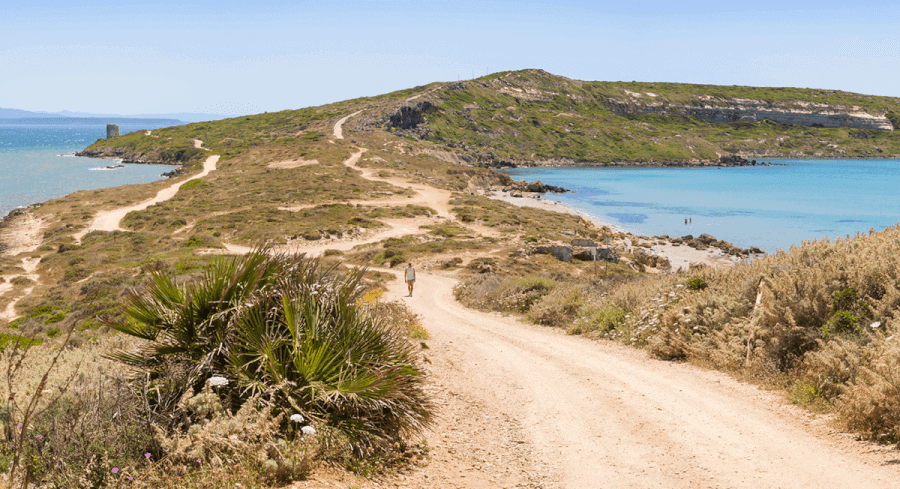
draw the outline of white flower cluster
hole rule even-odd
[[[227,378],[216,376],[208,378],[209,385],[213,387],[227,386],[229,382]]]
[[[316,430],[311,426],[303,426],[301,429],[301,433],[304,435],[316,435]],[[304,417],[298,413],[290,416],[290,420],[297,423],[301,423],[304,421]]]

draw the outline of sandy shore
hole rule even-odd
[[[691,264],[701,263],[705,265],[716,267],[729,267],[741,262],[738,258],[726,255],[717,248],[710,248],[706,250],[698,250],[684,245],[676,246],[669,242],[662,245],[654,243],[649,252],[661,255],[669,260],[673,271],[681,270],[688,270]],[[487,197],[521,207],[528,207],[537,208],[549,211],[575,215],[582,217],[600,228],[606,227],[616,232],[634,236],[631,232],[619,226],[602,221],[584,212],[575,209],[563,203],[546,198],[534,198],[535,194],[523,193],[523,197],[511,197],[508,192],[491,192]],[[626,250],[630,252],[636,239],[626,239],[624,243]]]
[[[630,234],[628,231],[618,226],[600,220],[584,212],[575,209],[565,204],[544,197],[538,198],[533,197],[540,194],[523,193],[523,197],[511,197],[509,192],[492,192],[490,195],[486,194],[489,198],[502,201],[520,207],[528,207],[541,209],[549,211],[580,216],[587,220],[599,228],[607,227],[613,231]]]

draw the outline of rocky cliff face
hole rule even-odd
[[[705,96],[700,94],[689,104],[680,105],[654,101],[653,94],[642,94],[626,91],[627,98],[610,98],[608,102],[611,109],[619,115],[625,116],[634,114],[686,115],[696,117],[709,123],[755,122],[767,119],[780,123],[813,127],[846,127],[862,129],[891,131],[895,128],[885,114],[871,114],[858,107],[799,101],[772,102],[761,100]]]

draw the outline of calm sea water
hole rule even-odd
[[[0,119],[0,218],[14,208],[62,196],[77,191],[148,182],[160,179],[163,172],[170,171],[173,167],[162,165],[127,165],[123,168],[114,170],[102,170],[118,161],[77,157],[73,155],[98,139],[105,137],[106,121],[70,119],[48,120],[32,120]],[[152,129],[172,125],[172,121],[142,120],[136,123],[120,120],[111,122],[119,124],[121,134],[137,130]]]
[[[514,179],[540,180],[544,183],[561,186],[577,192],[562,195],[548,194],[547,198],[565,203],[594,217],[637,234],[681,236],[707,233],[742,247],[757,246],[769,252],[800,244],[805,240],[837,237],[885,227],[900,222],[900,160],[771,160],[789,166],[679,169],[581,169],[577,168],[515,169],[507,171]],[[685,225],[684,218],[692,218],[692,224]]]

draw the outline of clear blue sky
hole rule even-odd
[[[828,88],[880,95],[900,96],[900,8],[891,5],[841,1],[797,2],[764,0],[737,2],[621,1],[615,2],[457,1],[364,1],[270,2],[153,2],[111,4],[89,0],[72,3],[38,1],[0,3],[0,107],[50,111],[64,110],[131,114],[176,112],[251,113],[304,107],[407,88],[431,82],[470,78],[494,71],[535,68],[582,80],[624,80]]]

